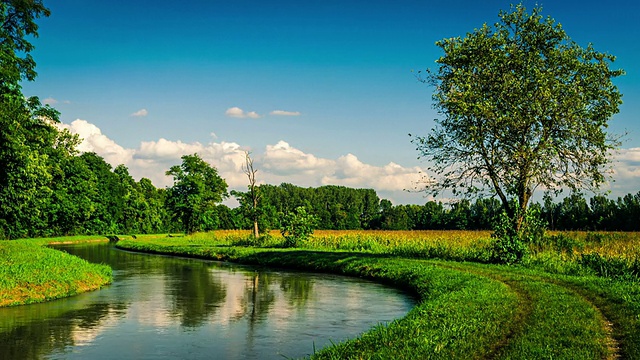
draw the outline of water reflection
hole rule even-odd
[[[168,296],[172,305],[171,314],[172,317],[179,320],[182,326],[187,327],[196,327],[200,326],[210,317],[215,314],[215,311],[219,308],[226,298],[226,286],[219,277],[209,271],[207,264],[203,262],[178,263],[170,262],[168,265],[169,269],[165,268],[165,271],[176,276],[164,284],[165,292]]]
[[[262,359],[303,356],[310,353],[314,346],[319,347],[354,336],[380,322],[386,322],[404,315],[413,304],[411,300],[388,288],[352,279],[327,275],[270,271],[229,264],[130,253],[116,250],[106,245],[65,246],[65,250],[93,262],[106,263],[114,267],[114,284],[102,290],[44,304],[0,309],[0,359],[155,358],[189,358]]]

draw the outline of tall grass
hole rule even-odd
[[[411,258],[432,259],[486,263],[490,262],[492,257],[491,248],[492,241],[490,231],[341,231],[321,230],[315,232],[312,238],[301,244],[300,248],[331,251],[353,251],[366,253],[392,255]],[[529,256],[523,264],[528,267],[537,268],[548,272],[572,275],[591,274],[608,277],[614,277],[630,279],[640,279],[640,233],[608,232],[551,232],[544,238],[529,245]],[[284,247],[284,240],[277,231],[271,232],[258,241],[252,238],[249,231],[239,230],[223,230],[209,233],[201,233],[181,238],[186,245],[197,246],[214,242],[220,246],[248,246],[257,245],[264,248],[275,248]]]

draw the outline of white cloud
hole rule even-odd
[[[43,104],[48,105],[54,105],[58,103],[58,100],[55,99],[51,97],[50,97],[43,100],[42,101]]]
[[[395,163],[379,166],[364,163],[351,153],[334,160],[320,157],[296,148],[284,141],[280,141],[273,145],[267,145],[263,152],[253,151],[254,164],[259,171],[258,176],[259,183],[279,184],[285,182],[301,186],[341,185],[358,188],[372,188],[378,191],[380,197],[388,198],[395,203],[424,202],[421,194],[410,194],[402,191],[413,187],[412,181],[420,178],[419,167],[404,167]],[[77,119],[70,124],[59,125],[84,138],[78,149],[84,152],[92,151],[103,157],[112,167],[122,163],[127,166],[132,176],[137,179],[144,177],[148,178],[158,187],[170,186],[173,180],[164,174],[171,166],[180,164],[182,155],[197,153],[206,161],[217,169],[219,173],[226,181],[231,189],[246,190],[247,180],[242,168],[245,159],[244,154],[248,148],[234,142],[216,141],[213,137],[209,143],[191,142],[161,138],[155,141],[144,141],[136,148],[124,148],[108,137],[96,126],[84,120]],[[232,200],[227,204],[235,204]]]
[[[312,154],[308,154],[298,149],[291,147],[286,141],[280,141],[274,145],[267,145],[263,158],[263,166],[269,171],[275,175],[285,176],[302,173],[308,175],[317,175],[328,172],[332,172],[335,167],[335,162],[330,160],[319,158]]]
[[[131,149],[126,149],[119,145],[102,133],[98,127],[84,120],[78,119],[69,124],[59,124],[60,127],[68,129],[72,134],[77,134],[83,139],[82,143],[78,146],[78,150],[82,152],[94,152],[103,157],[106,161],[114,166],[120,164],[127,164],[131,162],[133,155],[135,151]]]
[[[404,189],[414,189],[426,174],[419,166],[405,167],[392,162],[381,166],[365,163],[352,153],[333,159],[323,158],[296,148],[284,141],[280,141],[273,145],[267,145],[262,152],[254,150],[252,154],[258,174],[259,183],[279,184],[285,182],[301,186],[340,185],[357,188],[374,188],[381,198],[390,199],[394,204],[403,203],[423,203],[429,199],[424,198],[424,193],[407,193]],[[134,178],[139,179],[143,177],[149,178],[158,187],[171,186],[172,179],[164,175],[170,166],[180,164],[180,156],[197,153],[206,161],[215,167],[228,184],[231,189],[246,190],[247,180],[242,170],[245,150],[250,149],[234,142],[217,141],[214,135],[209,143],[191,142],[161,138],[155,141],[144,141],[136,148],[124,148],[108,137],[96,126],[84,120],[77,119],[70,124],[59,125],[84,139],[78,149],[83,152],[95,152],[113,166],[125,164]],[[628,193],[637,193],[639,188],[640,170],[640,148],[621,149],[614,159],[613,168],[614,183],[610,184],[611,197],[623,196]]]
[[[628,149],[621,149],[613,158],[612,168],[613,172],[613,182],[609,186],[613,196],[623,196],[629,193],[637,193],[640,189],[639,183],[640,175],[640,148],[630,148]]]
[[[137,117],[145,117],[149,114],[148,113],[147,109],[143,108],[131,114],[130,116]]]
[[[392,191],[401,191],[413,189],[416,183],[422,179],[422,169],[418,167],[413,167],[407,168],[392,162],[383,166],[375,166],[363,163],[354,154],[348,154],[337,159],[336,164],[336,170],[333,174],[326,176],[322,179],[323,184],[334,184],[352,187],[360,187],[373,188],[377,190]]]
[[[237,118],[251,118],[256,119],[260,117],[260,115],[253,111],[249,112],[246,112],[242,109],[238,107],[232,107],[228,109],[227,109],[225,113],[226,116]]]
[[[631,148],[627,149],[621,149],[617,155],[616,154],[615,159],[621,162],[630,163],[634,163],[640,165],[640,148]]]
[[[271,112],[270,115],[279,116],[300,116],[301,114],[300,112],[294,111],[275,110]]]

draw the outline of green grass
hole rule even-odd
[[[356,338],[318,351],[312,358],[327,359],[416,359],[462,359],[485,358],[516,359],[596,359],[611,358],[640,359],[640,284],[636,281],[598,277],[581,270],[578,276],[546,272],[539,266],[503,266],[477,263],[419,259],[400,256],[392,251],[381,253],[365,250],[360,252],[341,250],[258,248],[231,245],[241,240],[215,239],[212,235],[200,234],[194,237],[141,237],[137,240],[120,241],[119,247],[138,251],[232,261],[241,263],[335,273],[369,278],[401,288],[418,297],[419,303],[407,316],[386,326],[378,326]],[[567,272],[567,266],[559,264],[562,271]]]
[[[31,240],[0,241],[0,306],[9,306],[36,303],[69,296],[88,291],[97,289],[112,281],[111,269],[105,265],[92,264],[77,257],[52,249],[42,246],[61,239],[39,239]],[[90,238],[67,239],[66,237],[64,241],[86,241]]]

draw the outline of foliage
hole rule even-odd
[[[493,262],[509,264],[513,264],[521,262],[529,253],[529,245],[534,244],[538,244],[545,239],[545,231],[546,223],[541,219],[539,206],[534,206],[527,209],[519,231],[514,229],[512,221],[504,211],[496,222],[492,236],[495,240],[492,249],[492,258]]]
[[[201,230],[210,230],[216,228],[215,203],[220,202],[227,196],[227,184],[218,174],[217,170],[202,159],[196,154],[182,156],[182,164],[171,167],[166,173],[174,178],[174,185],[167,189],[166,205],[175,219],[181,223],[183,231],[188,234]]]
[[[539,187],[555,190],[565,187],[571,189],[596,188],[603,182],[609,154],[620,143],[605,132],[608,122],[621,103],[621,95],[611,80],[624,72],[620,70],[610,70],[610,64],[616,59],[611,55],[598,52],[590,45],[583,49],[570,39],[559,24],[549,17],[543,19],[540,8],[534,8],[530,15],[521,4],[508,12],[500,11],[500,21],[493,26],[484,25],[463,37],[447,38],[436,43],[445,53],[437,62],[440,66],[437,72],[429,72],[425,81],[436,87],[433,99],[442,118],[436,120],[437,126],[425,137],[415,137],[413,141],[422,157],[429,161],[431,169],[439,178],[429,180],[428,189],[436,193],[445,189],[468,195],[489,191],[499,198],[515,230],[520,231],[530,199],[535,189]]]
[[[38,27],[34,19],[49,15],[49,10],[39,1],[14,0],[1,2],[0,7],[0,80],[0,147],[0,236],[4,238],[13,238],[29,235],[46,226],[41,211],[51,193],[47,185],[51,178],[51,173],[48,168],[48,150],[54,146],[59,131],[52,125],[58,121],[58,112],[47,105],[43,106],[37,97],[26,98],[21,92],[20,81],[25,80],[32,81],[36,78],[35,63],[30,53],[34,48],[27,38],[38,36]]]
[[[24,80],[33,81],[36,76],[35,68],[36,64],[30,53],[35,49],[28,39],[29,36],[38,37],[38,26],[35,20],[41,17],[46,17],[50,16],[50,10],[46,8],[41,0],[11,0],[0,3],[0,42],[2,49],[0,53],[0,93],[4,96],[8,94],[20,97],[20,82]]]
[[[284,183],[278,186],[270,185],[260,185],[257,189],[261,195],[261,217],[268,227],[274,229],[280,228],[280,221],[279,214],[293,211],[300,206],[304,206],[308,212],[314,214],[318,219],[318,228],[327,229],[370,229],[379,213],[379,199],[374,189],[355,189],[342,186],[323,186],[316,188],[303,188],[288,183]]]
[[[296,208],[294,212],[290,212],[284,215],[282,220],[281,231],[282,236],[285,238],[285,247],[296,247],[310,238],[314,231],[314,229],[317,223],[317,218],[311,214],[309,214],[305,208],[301,206]]]

